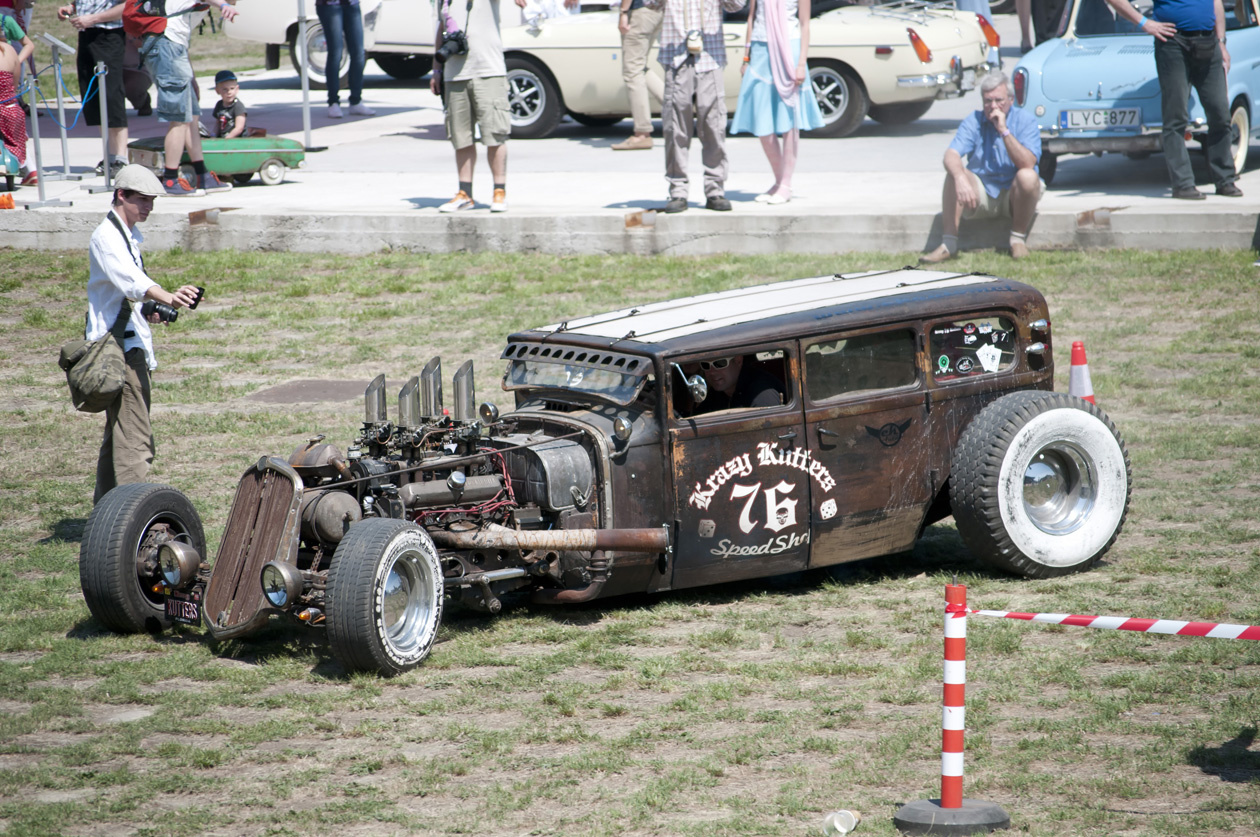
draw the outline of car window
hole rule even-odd
[[[838,397],[907,386],[917,383],[915,344],[915,333],[908,328],[811,343],[805,348],[806,389],[811,402],[819,402]]]
[[[1121,35],[1140,35],[1150,38],[1132,23],[1117,15],[1112,7],[1104,0],[1079,0],[1079,9],[1076,16],[1075,33],[1078,37]],[[1132,4],[1142,14],[1148,16],[1152,13],[1152,0],[1138,0]]]
[[[689,417],[726,410],[767,409],[791,403],[792,395],[789,377],[788,355],[784,350],[777,349],[750,353],[742,353],[708,356],[688,360],[679,364],[687,378],[698,375],[704,379],[708,392],[706,398],[698,404],[694,402],[685,383],[677,374],[673,375],[675,413],[681,416]]]
[[[982,316],[935,324],[930,329],[930,358],[934,380],[943,381],[994,374],[1011,367],[1015,361],[1015,334],[1013,321],[1001,316]]]

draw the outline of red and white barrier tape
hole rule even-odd
[[[950,615],[956,618],[970,614],[1051,624],[1068,625],[1159,634],[1235,639],[1260,640],[1260,627],[1221,623],[1193,622],[1157,619],[1042,613],[1025,613],[1004,611],[968,609],[964,612],[951,609]]]

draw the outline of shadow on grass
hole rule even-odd
[[[86,527],[86,518],[65,518],[55,523],[49,536],[38,541],[41,545],[52,543],[77,543],[81,541]]]
[[[1252,783],[1260,779],[1260,750],[1251,749],[1256,740],[1257,726],[1243,726],[1239,731],[1238,735],[1217,747],[1208,747],[1202,746],[1191,749],[1187,755],[1187,763],[1198,767],[1206,774],[1218,776],[1222,781],[1238,783]]]

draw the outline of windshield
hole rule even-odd
[[[1134,24],[1116,14],[1113,8],[1104,0],[1078,0],[1079,9],[1075,21],[1075,36],[1082,38],[1121,35],[1138,35],[1151,38]],[[1234,0],[1225,0],[1224,5],[1226,13],[1226,29],[1230,30],[1255,25],[1255,21],[1250,19],[1250,4],[1240,4],[1236,10]],[[1153,12],[1153,0],[1138,0],[1132,4],[1140,14],[1150,17]],[[1242,20],[1237,16],[1236,11],[1243,14]]]
[[[504,378],[504,388],[510,390],[543,388],[556,389],[597,396],[627,406],[635,400],[645,381],[645,376],[605,369],[598,369],[570,363],[554,362],[533,359],[523,360],[511,360]]]

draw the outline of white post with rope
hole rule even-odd
[[[45,179],[57,181],[77,181],[82,179],[82,175],[73,173],[70,167],[66,123],[64,105],[64,90],[62,68],[62,53],[72,56],[76,54],[76,50],[49,33],[45,33],[37,37],[50,46],[52,66],[56,83],[57,119],[59,128],[62,159],[63,163],[61,172],[49,171],[46,176],[43,170],[38,171],[41,180]]]
[[[106,77],[109,71],[103,60],[95,64],[97,87],[97,94],[100,111],[100,123],[102,142],[102,152],[104,184],[91,186],[86,185],[79,187],[91,193],[108,192],[113,191],[111,172],[112,159],[109,147],[109,134],[107,110],[107,90]]]

